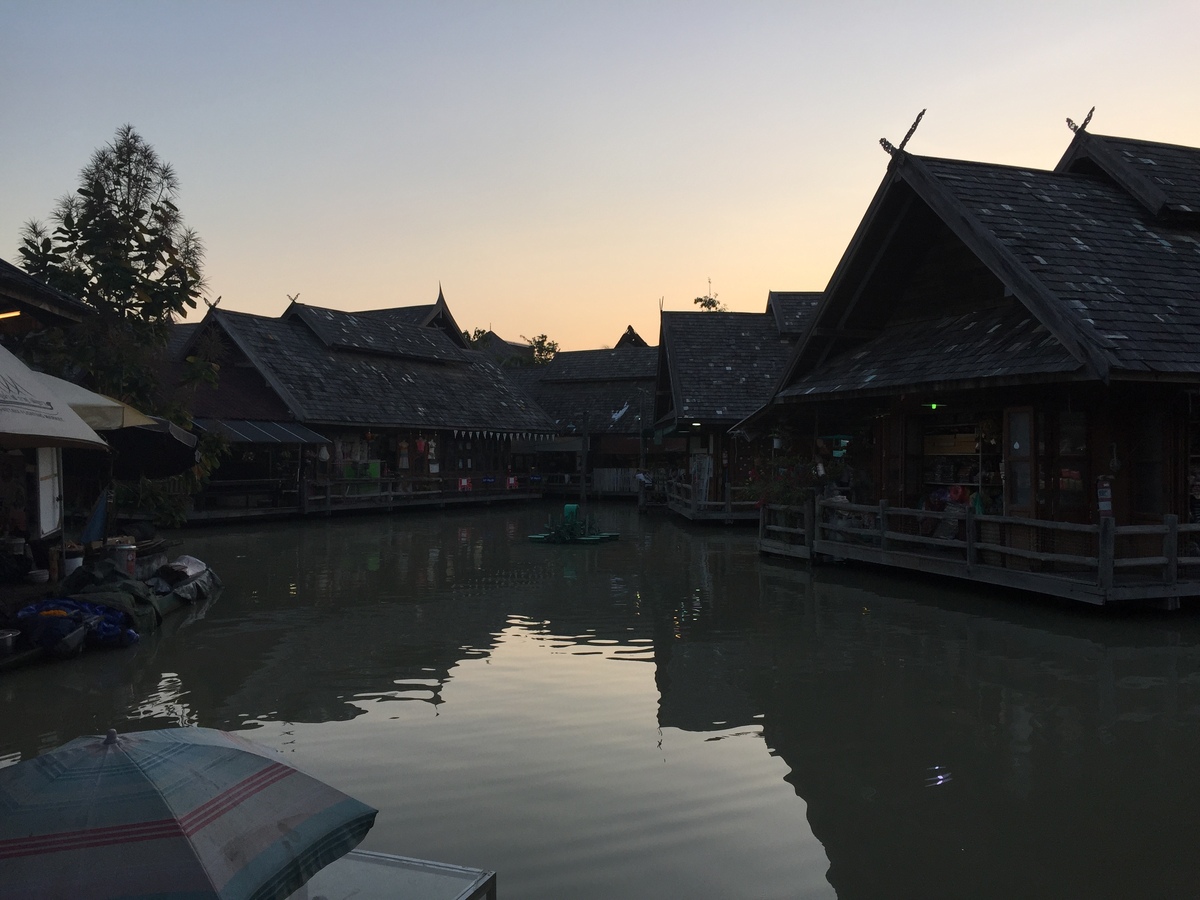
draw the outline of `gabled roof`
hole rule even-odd
[[[293,302],[281,317],[285,320],[294,317],[301,319],[328,348],[407,359],[416,359],[447,362],[461,359],[463,352],[441,329],[380,317],[309,306]]]
[[[649,347],[647,343],[636,331],[630,324],[614,346],[618,348],[627,346],[640,347]]]
[[[1102,172],[1126,192],[1135,198],[1155,217],[1178,216],[1200,221],[1200,149],[1168,144],[1098,135],[1080,129],[1054,171],[1061,173],[1069,172],[1087,174]]]
[[[582,432],[586,422],[587,431],[593,434],[636,435],[640,433],[640,422],[643,415],[648,423],[653,412],[657,348],[628,345],[612,349],[577,351],[560,351],[549,364],[505,370],[523,385],[538,404],[555,423],[559,433]]]
[[[535,368],[541,382],[553,382],[644,379],[655,377],[657,362],[657,348],[641,346],[627,345],[622,347],[607,349],[558,352],[550,363]]]
[[[62,324],[80,321],[93,314],[93,310],[81,301],[66,294],[31,276],[16,266],[0,258],[0,300],[5,301],[9,309],[15,306],[23,311],[27,311],[48,324]]]
[[[1065,360],[1074,359],[1074,377],[1101,379],[1153,375],[1200,376],[1200,234],[1193,223],[1173,213],[1158,220],[1142,202],[1107,175],[1096,171],[1053,171],[920,157],[896,153],[881,186],[833,276],[820,308],[786,369],[783,383],[791,396],[831,383],[822,372],[835,363],[843,373],[858,371],[844,359],[868,346],[878,355],[903,346],[913,353],[913,323],[922,312],[905,299],[918,269],[936,247],[960,246],[974,267],[926,266],[925,276],[935,280],[943,297],[959,306],[955,313],[1017,303],[1051,338],[1033,358],[997,366],[1003,347],[1003,328],[993,334],[994,345],[974,342],[955,366],[905,367],[913,384],[931,384],[948,377],[981,379],[1058,374],[1073,371]],[[942,310],[926,314],[927,343],[933,348],[941,339],[933,333]]]
[[[822,296],[822,292],[793,292],[769,291],[766,311],[774,316],[780,334],[797,337],[803,334],[815,314]]]
[[[358,334],[351,328],[360,317],[341,313],[329,320],[312,307],[276,319],[212,309],[209,315],[253,365],[287,406],[297,421],[313,426],[445,428],[480,429],[504,432],[548,432],[554,430],[541,411],[522,390],[506,380],[495,363],[481,353],[453,348],[437,330],[410,325],[409,329],[430,331],[445,348],[435,353],[408,353],[408,345],[400,340],[399,352],[383,352],[367,337],[379,335],[369,324]],[[329,340],[329,322],[336,322],[336,340]]]
[[[470,345],[450,312],[440,285],[437,300],[432,304],[404,307],[396,307],[362,311],[357,314],[369,318],[381,319],[389,323],[415,325],[440,329],[460,348],[467,349]]]
[[[503,366],[532,366],[534,359],[534,349],[533,344],[508,341],[489,329],[479,340],[476,345],[476,349],[487,354]]]
[[[711,312],[665,312],[661,313],[657,387],[656,422],[668,426],[683,421],[711,424],[734,424],[757,409],[769,399],[792,347],[792,340],[779,332],[775,316],[769,313]]]

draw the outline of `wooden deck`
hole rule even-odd
[[[1145,603],[1173,609],[1186,597],[1200,597],[1200,525],[1180,525],[1176,516],[1164,516],[1161,525],[1116,526],[1112,519],[1102,519],[1099,525],[1060,523],[1014,517],[974,515],[973,511],[948,512],[894,508],[885,503],[867,506],[826,499],[797,507],[766,505],[760,515],[758,547],[761,553],[819,562],[823,559],[852,560],[1002,586],[1099,605],[1115,603]]]
[[[672,480],[666,484],[666,502],[669,510],[679,514],[692,521],[712,521],[730,524],[739,522],[750,523],[758,521],[760,516],[757,499],[750,499],[748,489],[735,487],[726,491],[724,500],[714,500],[701,499],[694,494],[691,484]]]
[[[210,492],[202,497],[203,506],[188,513],[188,522],[206,522],[245,519],[281,518],[365,511],[391,511],[406,508],[442,508],[454,506],[537,500],[544,495],[537,485],[520,483],[510,488],[507,483],[485,482],[479,477],[467,479],[471,486],[468,490],[455,478],[435,478],[416,479],[405,477],[374,479],[355,478],[315,479],[290,492],[269,481],[228,482],[217,492]]]

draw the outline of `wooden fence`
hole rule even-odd
[[[710,500],[699,496],[690,483],[672,479],[666,486],[666,500],[669,509],[693,520],[711,520],[728,522],[757,520],[760,516],[758,495],[746,486],[726,486],[724,499]]]
[[[765,505],[760,516],[759,549],[768,554],[818,560],[822,557],[854,560],[957,577],[1100,604],[1117,601],[1152,601],[1174,609],[1181,597],[1200,596],[1200,525],[1179,524],[1177,516],[1164,516],[1161,524],[1117,526],[1112,518],[1102,518],[1099,524],[1078,524],[1005,516],[976,515],[971,507],[942,511],[890,507],[886,501],[875,505],[852,504],[838,499],[820,499],[801,506]]]

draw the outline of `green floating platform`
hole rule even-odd
[[[578,504],[566,504],[564,508],[562,519],[556,522],[553,517],[546,525],[544,533],[528,535],[531,542],[559,544],[578,543],[598,543],[619,539],[619,533],[597,531],[594,520],[591,516],[579,517]]]

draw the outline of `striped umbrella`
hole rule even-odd
[[[372,826],[377,811],[284,763],[275,752],[224,731],[188,727],[127,734],[82,737],[33,759],[0,770],[0,893],[5,896],[91,900],[116,897],[284,899],[325,866],[354,848]]]

